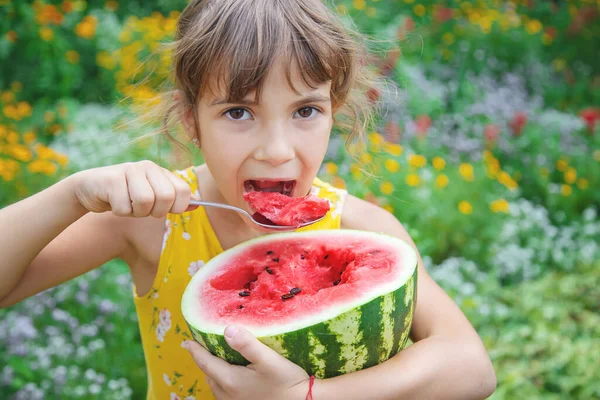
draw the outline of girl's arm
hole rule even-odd
[[[138,162],[99,168],[79,172],[28,198],[0,210],[0,307],[10,306],[45,289],[55,286],[101,265],[107,261],[121,256],[127,248],[128,242],[125,232],[127,220],[121,216],[164,216],[168,211],[183,212],[189,203],[190,191],[186,183],[151,162]]]
[[[482,399],[491,395],[495,389],[496,379],[492,364],[478,335],[461,311],[428,274],[419,255],[418,260],[418,277],[417,300],[411,332],[411,338],[415,343],[380,365],[350,374],[316,382],[313,391],[315,399],[417,399]],[[406,231],[393,215],[382,209],[362,200],[349,196],[343,215],[344,228],[378,231],[399,237],[417,248]]]

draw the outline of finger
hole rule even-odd
[[[230,325],[225,330],[225,338],[229,345],[243,356],[259,370],[278,370],[282,363],[288,363],[290,362],[278,353],[258,340],[254,335],[247,330],[237,325]]]
[[[191,189],[189,185],[182,179],[170,171],[163,169],[163,172],[173,185],[175,189],[175,200],[169,212],[172,213],[179,214],[189,210],[187,210],[191,197]]]
[[[146,176],[154,192],[155,199],[153,207],[149,214],[157,218],[166,216],[175,201],[175,189],[170,179],[165,175],[160,167],[156,166],[155,167],[146,169]]]
[[[155,196],[152,188],[149,182],[148,182],[144,168],[139,164],[132,166],[126,170],[127,186],[132,208],[133,215],[137,217],[144,217],[149,215],[153,207],[155,200]]]
[[[198,367],[211,379],[220,387],[231,387],[230,383],[232,380],[233,371],[234,367],[225,361],[213,355],[207,350],[195,341],[187,341],[187,348]]]
[[[113,181],[113,183],[108,192],[107,198],[111,208],[112,213],[118,216],[130,216],[132,213],[132,206],[130,196],[129,197],[126,174],[119,174]]]
[[[207,382],[210,388],[212,393],[215,397],[217,400],[224,399],[225,399],[225,395],[226,393],[224,389],[220,387],[216,381],[211,378],[207,376],[206,378],[206,382]]]

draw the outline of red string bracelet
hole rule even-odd
[[[313,374],[311,377],[310,375],[309,388],[308,393],[306,397],[306,400],[313,400],[312,393],[312,389],[314,384],[315,378],[315,377]]]

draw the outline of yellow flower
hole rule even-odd
[[[408,160],[409,164],[413,167],[420,168],[424,167],[426,165],[427,161],[425,157],[421,155],[411,155]]]
[[[501,199],[491,202],[490,207],[490,209],[495,213],[503,212],[501,213],[507,213],[509,209],[509,203],[504,199]]]
[[[401,156],[403,152],[403,148],[401,145],[393,143],[385,142],[384,145],[384,150],[388,153],[392,155],[397,157]]]
[[[584,190],[588,188],[589,187],[589,183],[587,179],[583,178],[579,178],[577,181],[577,185],[579,189]]]
[[[366,8],[366,1],[364,0],[354,0],[353,3],[352,2],[354,8],[358,10],[362,10]]]
[[[15,94],[13,92],[9,91],[4,91],[6,92],[2,92],[1,98],[3,102],[8,103],[14,102],[15,98]]]
[[[381,184],[380,189],[383,194],[389,195],[393,193],[394,189],[394,187],[392,183],[388,181],[385,181],[385,182]]]
[[[31,131],[27,131],[23,136],[23,139],[26,144],[30,144],[34,142],[36,140],[36,136],[35,132]]]
[[[458,208],[460,212],[466,215],[468,215],[472,213],[472,205],[467,201],[464,200],[459,203]]]
[[[105,4],[105,8],[110,11],[115,11],[118,9],[119,5],[117,1],[113,0],[108,0]]]
[[[23,162],[27,162],[31,160],[33,158],[32,154],[27,147],[24,146],[19,144],[14,144],[8,147],[8,154],[9,154],[16,159]]]
[[[389,204],[386,204],[382,206],[384,209],[390,213],[393,213],[394,211],[394,210],[393,206]]]
[[[52,29],[47,27],[42,27],[39,32],[40,33],[40,37],[45,41],[49,41],[53,39],[54,35],[54,33]]]
[[[564,172],[567,170],[568,166],[568,165],[567,161],[563,159],[559,159],[556,163],[556,167],[560,172]]]
[[[338,171],[338,167],[335,163],[331,162],[329,162],[325,164],[325,170],[327,174],[332,175],[337,175]]]
[[[55,158],[55,157],[57,153],[51,148],[47,147],[42,144],[38,144],[35,149],[36,152],[39,158],[42,159],[46,160]]]
[[[40,159],[36,159],[26,166],[31,173],[42,173],[46,175],[50,176],[55,174],[57,170],[57,166],[53,163],[49,161]]]
[[[116,60],[106,51],[102,51],[97,54],[96,59],[96,63],[101,67],[110,70],[114,69],[116,66]]]
[[[412,173],[408,175],[407,175],[405,179],[406,182],[409,186],[414,187],[419,185],[421,181],[419,175]]]
[[[566,183],[571,184],[571,185],[574,184],[577,178],[577,173],[575,169],[571,167],[570,166],[564,174],[564,178]]]
[[[561,194],[566,197],[571,195],[572,193],[572,187],[569,185],[564,184],[562,185],[561,186]]]
[[[350,165],[350,171],[354,180],[358,180],[362,175],[361,167],[357,164],[354,163]]]
[[[453,42],[454,44],[455,39],[453,34],[449,32],[447,32],[442,36],[442,40],[448,45],[451,45]]]
[[[501,171],[498,176],[498,181],[502,184],[509,189],[516,189],[519,185],[511,178],[509,174],[504,171]]]
[[[77,25],[75,29],[75,33],[80,37],[87,39],[90,39],[95,36],[97,24],[97,18],[93,16],[88,15],[79,23]]]
[[[369,141],[372,146],[375,150],[379,150],[384,141],[384,140],[383,136],[378,133],[374,132],[370,134],[369,135]]]
[[[19,92],[21,91],[23,86],[21,82],[17,81],[15,81],[11,83],[11,89],[15,92]]]
[[[444,169],[446,164],[445,160],[440,157],[434,157],[432,161],[433,166],[437,171],[442,170]]]
[[[65,55],[66,58],[69,63],[74,64],[78,63],[80,58],[80,57],[79,53],[73,50],[69,50]]]
[[[361,153],[360,159],[361,163],[366,164],[368,164],[372,162],[372,156],[368,153],[363,153],[362,155]]]
[[[392,159],[387,159],[385,162],[385,167],[388,171],[393,173],[397,172],[400,168],[400,165],[396,160]]]
[[[17,106],[17,110],[18,114],[22,117],[31,116],[32,112],[32,108],[30,104],[29,103],[25,101],[20,101]]]
[[[19,139],[19,135],[15,132],[14,131],[10,131],[7,137],[7,142],[10,144],[14,144],[18,143]]]
[[[471,165],[467,163],[461,163],[459,167],[459,172],[462,177],[467,181],[473,181],[474,179],[474,174],[472,165]]]
[[[6,181],[10,181],[14,180],[16,174],[19,170],[19,163],[12,159],[4,159],[0,158],[0,176]]]
[[[525,27],[527,32],[531,35],[537,34],[537,33],[541,31],[542,27],[543,27],[540,21],[533,19],[528,22],[527,23]]]
[[[366,14],[367,16],[372,18],[376,16],[377,12],[377,9],[373,7],[368,7],[366,11]]]
[[[334,187],[341,189],[346,189],[346,185],[344,180],[341,178],[337,176],[336,176],[332,178],[332,182],[331,182]],[[63,166],[60,159],[58,159],[59,164],[62,166]],[[63,156],[63,157],[67,158],[64,156]]]
[[[449,182],[449,180],[448,176],[444,174],[441,174],[437,176],[435,180],[435,186],[439,188],[443,188],[447,186]]]
[[[415,15],[421,17],[425,15],[426,13],[426,9],[422,4],[418,4],[413,7],[413,11]]]

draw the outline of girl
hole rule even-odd
[[[120,258],[129,265],[135,285],[134,297],[147,367],[149,399],[304,399],[309,392],[315,399],[481,399],[491,394],[495,386],[494,371],[481,341],[459,309],[429,277],[419,258],[418,298],[411,335],[414,344],[382,364],[355,373],[315,382],[301,369],[262,344],[242,327],[230,326],[225,332],[228,343],[253,363],[249,367],[231,366],[188,339],[190,334],[180,312],[180,298],[191,275],[213,256],[243,241],[263,234],[236,213],[214,208],[189,208],[191,196],[249,209],[242,196],[246,190],[274,190],[298,197],[312,192],[331,201],[332,208],[325,219],[304,229],[358,229],[385,232],[413,243],[401,224],[389,213],[316,179],[334,123],[345,122],[353,136],[364,134],[361,103],[355,97],[365,74],[360,53],[353,39],[320,0],[192,0],[180,17],[174,51],[175,90],[165,123],[175,118],[182,124],[190,140],[202,149],[206,164],[173,173],[147,160],[81,171],[31,197],[0,210],[0,255],[0,306],[5,307],[96,268],[111,259]]]

